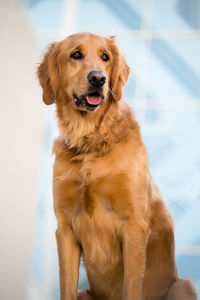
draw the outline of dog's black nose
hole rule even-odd
[[[88,74],[87,78],[90,84],[95,87],[101,87],[105,84],[106,80],[106,76],[104,72],[100,71],[92,71]]]

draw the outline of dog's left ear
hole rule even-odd
[[[122,91],[123,87],[127,81],[130,73],[130,69],[126,61],[124,56],[119,50],[115,44],[113,37],[110,37],[110,41],[111,49],[113,56],[113,64],[111,74],[110,84],[110,88],[112,92],[112,97],[115,101],[119,101],[122,97]]]

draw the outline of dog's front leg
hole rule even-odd
[[[69,225],[65,224],[59,224],[57,229],[56,234],[58,249],[59,262],[60,284],[60,290],[61,300],[77,300],[77,288],[78,284],[79,268],[81,251],[79,246]]]
[[[123,300],[140,300],[141,298],[142,285],[143,281],[145,267],[146,257],[147,227],[145,223],[139,224],[140,223],[135,224],[129,223],[127,222],[123,227],[122,238],[123,260],[124,272],[123,295]]]

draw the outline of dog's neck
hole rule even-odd
[[[123,103],[115,103],[111,104],[106,102],[105,105],[99,108],[98,112],[90,113],[82,113],[79,111],[73,112],[75,110],[71,109],[66,110],[65,114],[60,114],[58,107],[57,108],[58,121],[58,125],[60,129],[61,137],[64,139],[67,149],[75,154],[90,153],[95,153],[100,156],[106,154],[112,147],[116,143],[122,140],[128,136],[129,131],[137,126],[137,122],[133,118],[129,108],[127,104]]]

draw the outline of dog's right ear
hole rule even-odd
[[[42,62],[39,66],[37,70],[37,74],[39,79],[39,81],[43,89],[43,100],[45,104],[49,105],[55,102],[56,98],[57,84],[58,77],[57,79],[58,72],[57,59],[56,43],[51,43],[46,53]]]

